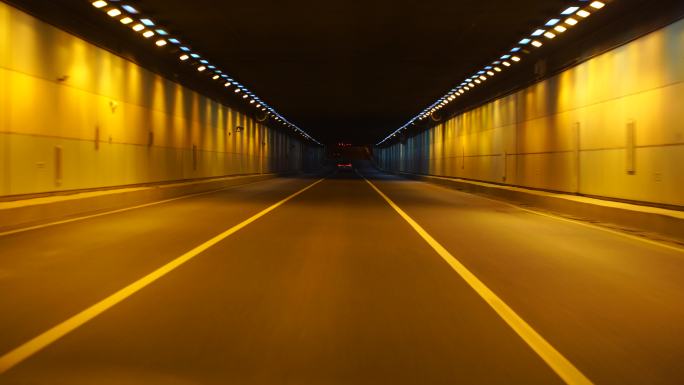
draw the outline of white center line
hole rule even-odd
[[[95,304],[28,341],[5,354],[0,357],[0,375],[64,336],[152,283],[221,241],[277,208],[297,196],[321,182],[326,178],[322,178],[265,209],[187,252]]]
[[[369,180],[361,176],[438,254],[458,273],[461,277],[522,339],[526,344],[531,347],[549,367],[566,383],[572,385],[592,385],[592,382],[523,319],[490,289],[471,272],[445,248],[439,243],[414,220]]]

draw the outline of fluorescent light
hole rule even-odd
[[[261,104],[256,104],[256,108],[261,108]]]
[[[201,56],[195,53],[193,53],[189,55],[194,58],[198,58]]]
[[[544,24],[547,26],[553,26],[557,24],[560,20],[556,18],[552,18],[554,19],[551,19]]]
[[[565,23],[572,26],[576,25],[579,22],[575,19],[570,17],[565,20]]]
[[[536,47],[538,47],[542,46],[542,43],[536,40],[533,40],[531,44]]]
[[[219,75],[215,75],[211,78],[214,80],[216,80],[220,78],[220,76]]]
[[[143,24],[137,23],[132,28],[134,31],[138,32],[144,29],[145,28]]]
[[[111,17],[116,17],[120,15],[121,15],[122,12],[118,9],[117,8],[113,8],[108,11],[107,10],[107,14]]]
[[[251,99],[253,100],[249,100],[251,101],[248,103],[253,104],[255,103],[255,100]]]
[[[125,25],[129,24],[133,22],[133,19],[129,17],[125,17],[121,19],[120,18],[120,22]]]
[[[145,18],[140,20],[144,25],[149,26],[153,26],[155,25],[153,21],[149,19]]]
[[[121,7],[129,13],[133,14],[137,14],[139,13],[137,9],[129,5],[122,5]]]
[[[241,91],[240,88],[236,88],[234,91],[235,93],[239,93]]]
[[[230,87],[232,83],[230,82],[226,82],[224,85],[224,87]]]
[[[205,70],[207,68],[204,66],[199,66],[197,69],[197,71],[201,72]]]
[[[494,70],[497,72],[501,72],[501,68],[499,67],[494,67]]]
[[[478,79],[475,79],[475,83],[479,84],[482,82]]]
[[[98,9],[103,7],[107,5],[107,2],[105,1],[100,0],[92,2],[92,5]]]
[[[160,47],[165,46],[167,44],[166,40],[162,39],[160,39],[156,41],[155,44]]]
[[[491,71],[487,71],[487,73],[489,76],[493,76],[494,74],[495,73]]]
[[[510,58],[510,55],[506,54],[506,55],[501,56],[501,59],[505,59],[503,60]]]
[[[584,18],[588,17],[591,14],[587,11],[585,10],[581,10],[576,13],[576,14],[581,17]]]
[[[516,52],[520,51],[521,48],[519,47],[515,47],[511,49],[510,52]]]
[[[487,80],[487,77],[486,77],[482,75],[482,76],[479,77],[480,79],[484,81],[485,80]]]
[[[204,64],[208,64],[209,62],[207,60],[203,59],[199,61]]]
[[[521,40],[520,39],[519,44],[520,44],[524,45],[529,43],[530,41],[530,39],[526,38],[525,38]]]
[[[599,9],[603,8],[605,5],[605,4],[599,1],[593,1],[590,5],[592,8]]]
[[[578,10],[580,8],[575,6],[574,6],[566,9],[562,12],[560,13],[563,15],[567,15],[572,14]]]
[[[554,37],[557,36],[553,33],[549,31],[548,31],[544,33],[544,36],[550,39],[556,38]]]
[[[536,30],[530,35],[535,36],[539,36],[541,35],[546,31],[542,29],[538,29]]]
[[[181,61],[184,61],[188,59],[190,57],[186,54],[181,55],[179,58]]]
[[[512,56],[511,59],[512,60],[516,62],[519,62],[521,59],[517,56]]]
[[[144,32],[143,35],[146,38],[152,37],[154,34],[154,32],[150,30],[148,30]]]
[[[169,34],[165,31],[166,30],[161,29],[156,29],[156,31],[159,35],[163,35],[164,36]]]
[[[557,25],[554,29],[555,30],[559,33],[565,32],[567,29],[567,28],[561,25]]]
[[[179,46],[179,49],[185,52],[189,52],[190,50],[189,48],[185,46],[181,46],[180,48]]]

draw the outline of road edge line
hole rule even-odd
[[[99,315],[157,280],[216,244],[292,199],[323,181],[326,178],[321,178],[243,221],[206,241],[121,289],[69,318],[8,352],[0,356],[0,374],[4,373],[38,352]]]
[[[360,173],[359,175],[429,244],[452,268],[506,323],[567,385],[594,385],[591,381],[547,341],[499,297],[472,273],[466,267],[395,203],[377,187]]]

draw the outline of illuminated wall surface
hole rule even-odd
[[[304,146],[301,142],[285,134],[276,132],[250,118],[150,72],[135,64],[51,26],[0,2],[0,195],[19,194],[238,174],[280,171],[301,168]],[[239,133],[235,133],[237,125],[245,128]]]
[[[397,171],[474,179],[529,187],[664,204],[684,205],[684,19],[583,63],[547,80],[452,118],[416,136],[377,152],[381,167]]]

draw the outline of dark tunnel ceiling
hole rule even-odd
[[[143,0],[107,0],[111,3],[127,3],[133,5],[249,89],[284,116],[322,142],[332,143],[339,141],[372,144],[393,131],[475,71],[480,69],[512,47],[515,42],[570,5],[577,5],[580,0],[457,1],[435,0],[410,1],[384,0],[351,1],[337,0],[320,1],[304,0],[281,1]],[[132,34],[130,30],[108,22],[106,16],[91,6],[88,0],[7,0],[67,29],[130,58],[127,48],[134,52],[132,60],[143,59],[144,64],[173,77],[190,68],[156,51]],[[201,79],[191,80],[185,77],[180,81],[191,81],[192,88],[212,86]],[[621,4],[648,2],[644,0],[619,0]],[[139,56],[142,48],[145,57]]]
[[[569,1],[552,0],[484,1],[423,0],[415,1],[380,0],[364,1],[329,0],[325,1],[229,1],[196,0],[192,1],[139,0],[136,5],[191,44],[194,50],[216,63],[288,118],[317,138],[327,142],[342,140],[365,143],[373,142],[400,125],[443,94],[466,75],[499,55],[533,27],[559,12]]]

